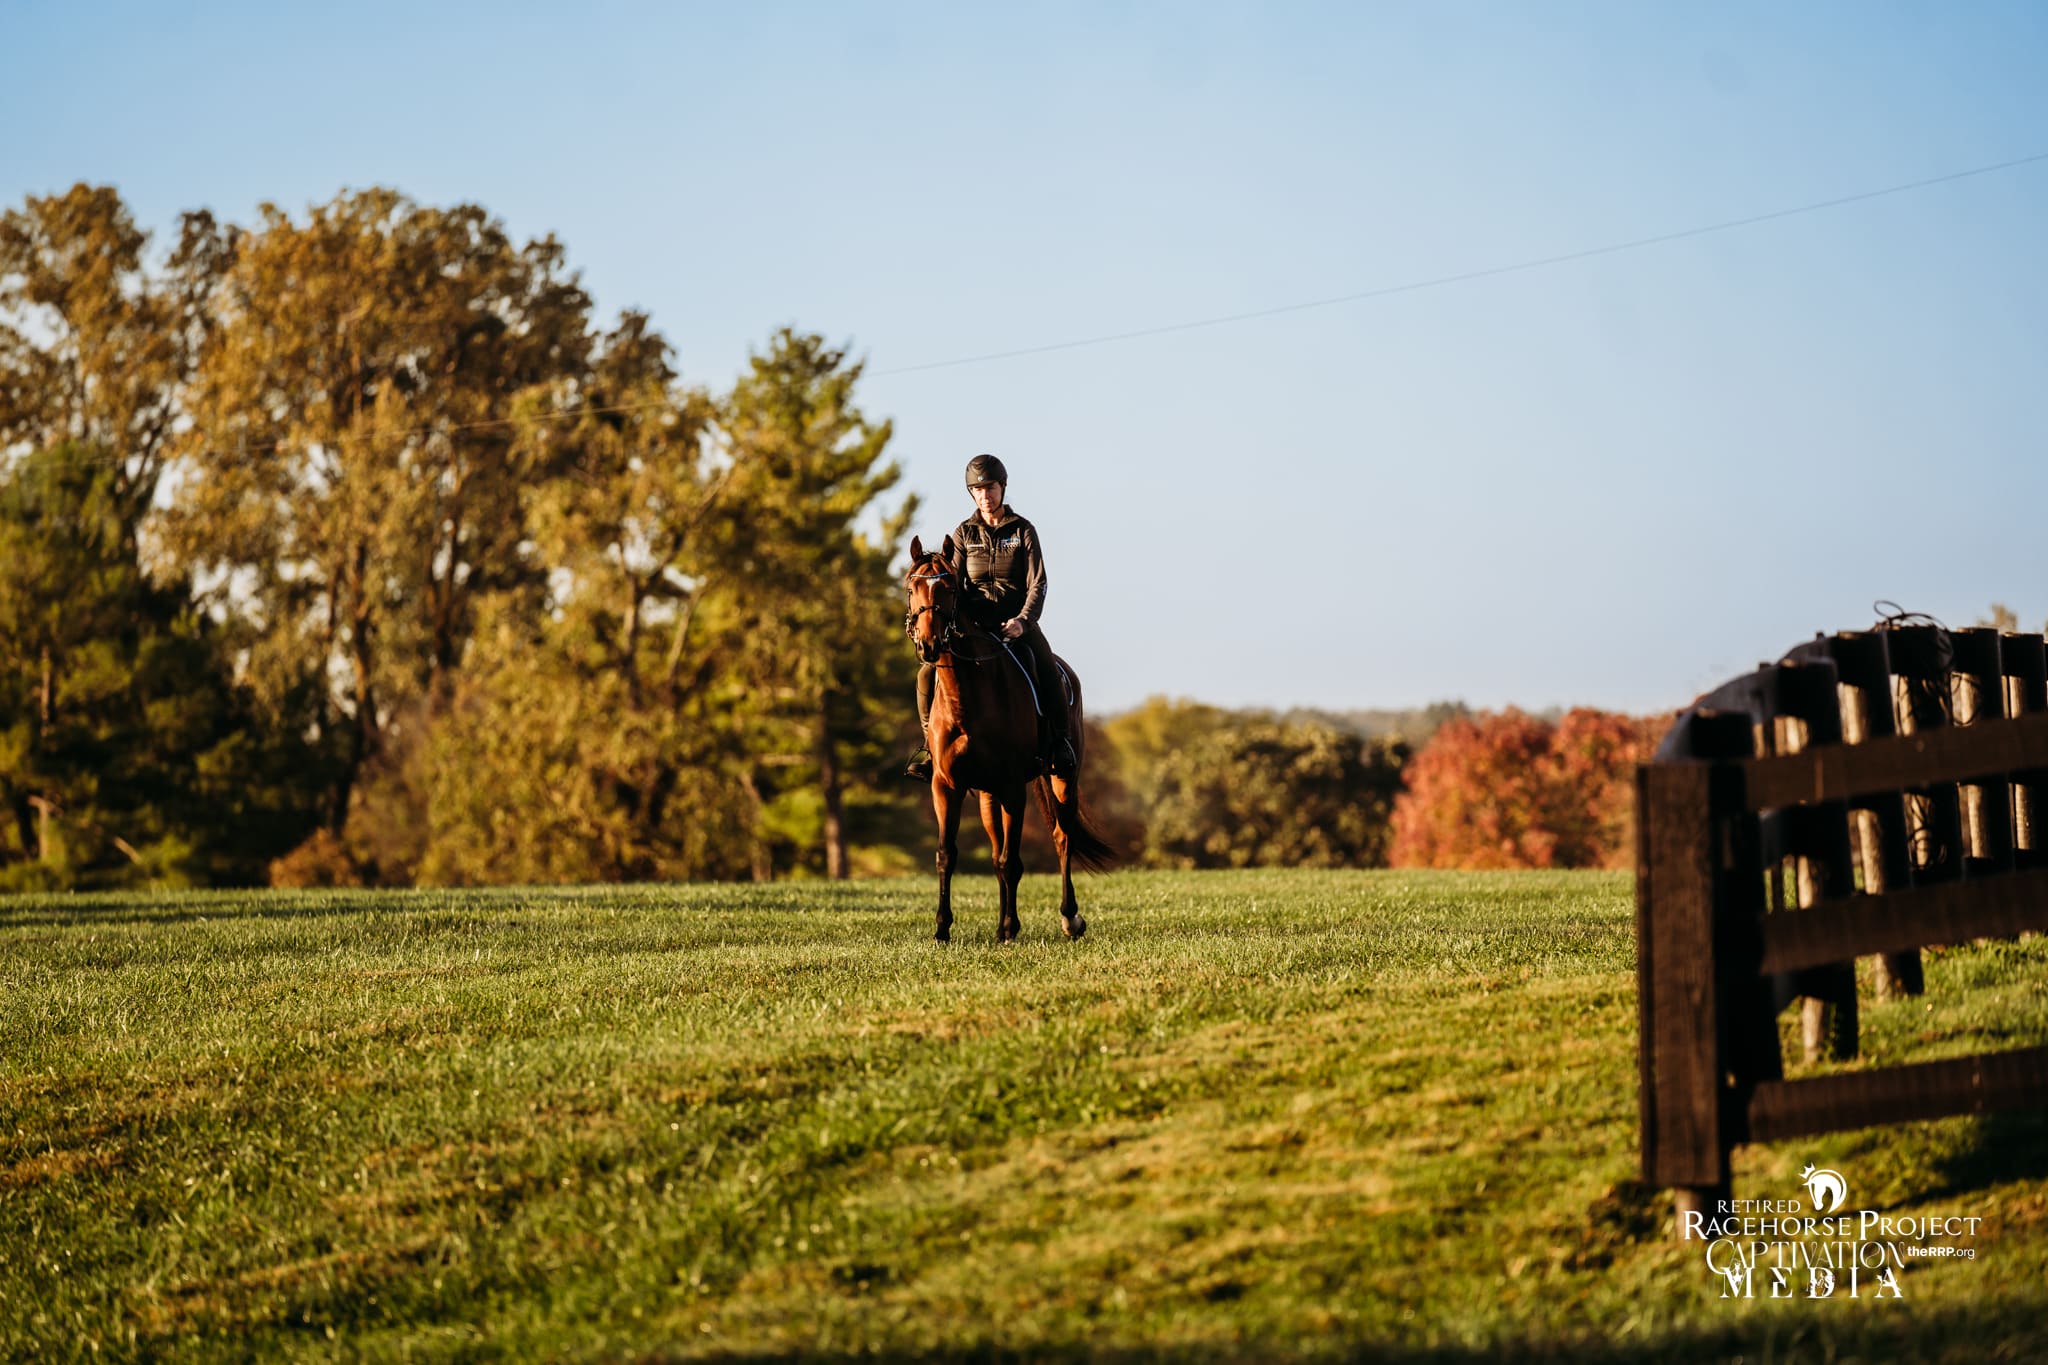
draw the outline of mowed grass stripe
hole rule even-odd
[[[954,946],[931,945],[930,882],[22,899],[0,905],[0,1348],[17,1355],[205,1358],[358,1352],[373,1358],[1130,1351],[1307,1358],[1371,1350],[1487,1357],[1561,1350],[1714,1357],[1760,1336],[1837,1351],[1997,1348],[2038,1317],[2048,1262],[2037,1127],[2013,1118],[1912,1126],[1745,1154],[1741,1182],[1782,1195],[1809,1158],[1854,1171],[1860,1203],[1996,1216],[1976,1263],[1915,1267],[1907,1305],[1724,1304],[1704,1267],[1658,1232],[1655,1202],[1637,1190],[1631,888],[1617,874],[1122,873],[1085,884],[1090,938],[1060,942],[1049,881],[1026,881],[1024,942],[998,949],[992,884],[964,879]],[[1927,1000],[1866,1008],[1866,1051],[1879,1062],[2048,1040],[2039,940],[1933,956]]]

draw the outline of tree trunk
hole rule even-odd
[[[363,767],[380,748],[380,732],[371,673],[373,658],[371,608],[368,600],[367,547],[356,547],[352,577],[355,605],[351,612],[350,654],[355,674],[353,691],[355,707],[352,723],[348,756],[337,782],[328,816],[329,830],[339,838],[346,824],[352,792]]]
[[[38,795],[30,795],[26,801],[36,812],[37,861],[52,862],[53,842],[51,835],[51,827],[58,810],[56,803]]]
[[[43,854],[30,800],[26,795],[18,795],[13,799],[12,806],[25,859],[32,862],[41,861]]]
[[[40,649],[40,675],[37,731],[34,740],[34,747],[41,751],[49,747],[54,721],[55,668],[51,648],[46,644]],[[22,829],[25,846],[29,843],[30,825],[25,817],[27,808],[34,808],[33,837],[33,859],[39,862],[50,862],[52,853],[51,826],[54,807],[47,799],[30,793],[25,799]]]
[[[761,834],[765,804],[761,796],[757,776],[749,769],[745,775],[743,786],[751,801],[752,811],[749,833],[749,851],[752,879],[756,882],[769,882],[773,876],[772,858],[767,845]]]
[[[850,875],[844,823],[843,786],[831,724],[831,708],[832,692],[828,689],[821,696],[818,720],[817,742],[820,779],[823,797],[823,830],[826,876],[831,879],[845,879]]]
[[[621,631],[621,665],[625,671],[629,703],[636,711],[644,704],[637,657],[643,593],[642,582],[629,572],[624,575],[626,586],[626,600]]]

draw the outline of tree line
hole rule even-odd
[[[192,211],[160,253],[113,188],[80,185],[0,214],[0,891],[150,884],[452,884],[840,876],[924,868],[931,840],[923,795],[894,775],[916,727],[895,565],[918,507],[887,452],[892,428],[859,407],[860,360],[818,336],[787,327],[768,337],[724,392],[685,381],[653,320],[633,310],[601,321],[553,237],[519,242],[479,206],[426,207],[385,188],[346,193],[297,217],[267,205],[245,226]],[[1425,846],[1401,823],[1422,730],[1472,723],[1459,707],[1432,710],[1405,734],[1384,714],[1275,716],[1156,701],[1097,727],[1090,785],[1136,862],[1158,866],[1378,865]]]
[[[382,188],[346,194],[297,218],[269,206],[247,227],[191,212],[160,259],[114,190],[81,185],[0,217],[0,652],[0,884],[26,888],[120,882],[600,880],[771,875],[806,862],[843,874],[864,815],[858,794],[900,739],[910,663],[891,630],[894,558],[914,507],[885,452],[891,433],[856,404],[860,362],[812,334],[776,332],[724,394],[684,383],[650,318],[630,311],[602,325],[553,238],[517,242],[480,207],[428,208]]]

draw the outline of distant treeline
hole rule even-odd
[[[915,729],[900,587],[892,570],[917,509],[886,454],[891,428],[858,407],[859,362],[814,334],[775,332],[723,393],[684,382],[650,319],[632,311],[602,325],[554,239],[516,242],[479,207],[426,208],[384,189],[350,193],[296,218],[268,206],[246,227],[188,213],[170,250],[156,254],[114,190],[82,185],[0,215],[0,891],[126,885],[557,882],[858,875],[929,867],[926,796],[895,775]],[[1097,803],[1138,862],[1159,866],[1368,865],[1462,857],[1401,805],[1446,739],[1495,722],[1451,704],[1418,712],[1248,713],[1160,700],[1101,724],[1089,766]],[[1601,861],[1577,835],[1523,837],[1530,820],[1558,819],[1556,801],[1500,826],[1524,858]],[[1516,724],[1576,735],[1572,713],[1557,724],[1509,713]]]

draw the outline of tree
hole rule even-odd
[[[193,423],[178,445],[180,475],[165,531],[170,550],[209,585],[215,609],[245,618],[254,633],[247,668],[261,695],[273,702],[316,689],[318,730],[339,740],[340,761],[325,804],[328,827],[342,830],[358,780],[382,746],[384,728],[410,703],[431,700],[460,657],[480,597],[531,585],[537,571],[526,555],[508,418],[515,395],[581,371],[588,353],[587,302],[552,238],[516,245],[480,207],[424,208],[386,189],[344,195],[298,222],[267,204],[259,227],[236,240],[206,301],[218,321],[204,337],[186,404]]]
[[[910,497],[888,510],[878,501],[900,481],[898,465],[881,462],[893,428],[867,421],[853,397],[863,366],[818,337],[783,328],[751,362],[722,408],[732,462],[728,492],[705,573],[730,603],[724,631],[736,663],[757,686],[750,747],[762,758],[748,778],[765,818],[818,850],[825,876],[844,877],[851,871],[844,796],[860,770],[900,737],[915,667],[899,636],[900,589],[889,567],[901,549],[917,504]]]
[[[537,638],[516,618],[488,610],[473,645],[475,657],[426,742],[424,758],[430,828],[418,880],[440,884],[693,880],[746,876],[750,870],[751,830],[736,814],[748,808],[718,727],[701,724],[707,706],[673,709],[636,700],[625,672],[589,666],[569,638],[549,632]]]
[[[302,836],[311,815],[302,776],[320,767],[287,730],[265,734],[233,679],[221,636],[191,606],[183,584],[155,585],[146,578],[136,557],[132,502],[120,463],[94,450],[60,447],[21,460],[0,486],[0,798],[10,822],[0,837],[0,884],[51,889],[145,881],[182,885],[255,880],[266,861]]]
[[[1980,627],[1989,627],[2005,632],[2016,632],[2019,628],[2019,620],[2016,612],[2005,604],[1995,602],[1991,605],[1988,617],[1980,617],[1975,624]]]
[[[1662,719],[1638,719],[1583,708],[1571,711],[1556,725],[1512,709],[1447,722],[1407,767],[1406,788],[1393,809],[1391,859],[1394,866],[1468,868],[1619,867],[1633,858],[1631,774],[1636,763],[1647,761],[1666,725]]]
[[[1089,767],[1112,774],[1115,788],[1093,796],[1111,819],[1141,828],[1161,796],[1161,765],[1220,731],[1266,719],[1264,713],[1239,713],[1195,701],[1154,695],[1136,708],[1104,719],[1100,727],[1109,745],[1099,751],[1091,745]]]
[[[144,262],[149,235],[138,229],[116,190],[79,184],[60,196],[28,197],[23,207],[0,215],[0,450],[37,450],[105,461],[112,473],[101,495],[113,500],[123,534],[134,534],[152,499],[180,417],[179,395],[209,326],[203,300],[219,273],[230,238],[204,212],[185,215],[179,245],[164,271],[152,276]]]
[[[665,344],[640,315],[628,314],[601,345],[587,374],[530,394],[518,407],[518,467],[532,472],[521,490],[521,510],[542,575],[532,593],[500,593],[489,601],[449,707],[438,718],[424,755],[428,837],[419,875],[433,882],[630,880],[730,876],[748,871],[751,826],[730,813],[747,808],[732,714],[746,693],[730,683],[722,651],[706,647],[698,616],[707,588],[705,536],[733,470],[710,461],[712,405],[705,394],[677,385]]]
[[[1389,817],[1408,751],[1399,741],[1364,741],[1329,726],[1254,723],[1211,730],[1186,747],[1171,750],[1159,764],[1144,853],[1151,865],[1188,868],[1261,866],[1326,867],[1384,865]]]

